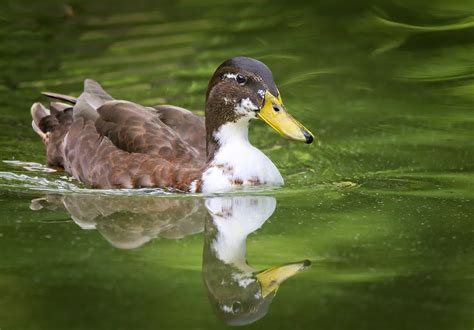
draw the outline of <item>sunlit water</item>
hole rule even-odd
[[[212,329],[245,324],[258,329],[472,329],[474,325],[474,189],[474,8],[471,1],[317,1],[294,1],[286,5],[268,1],[68,1],[52,0],[27,2],[6,0],[0,4],[0,308],[0,329],[153,329],[176,328]],[[45,166],[44,146],[31,129],[29,107],[45,89],[78,96],[84,78],[98,79],[113,96],[149,105],[168,103],[182,106],[202,114],[208,78],[224,59],[238,55],[252,56],[269,64],[288,110],[318,136],[318,143],[310,146],[286,141],[261,123],[253,124],[250,140],[274,161],[286,180],[285,188],[244,191],[231,195],[185,195],[158,189],[126,190],[92,190],[62,172],[50,172]],[[268,280],[268,273],[282,282]]]

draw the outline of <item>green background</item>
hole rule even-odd
[[[247,262],[258,269],[309,258],[313,266],[283,284],[264,318],[250,327],[268,329],[466,329],[474,328],[474,199],[474,2],[466,0],[310,1],[177,1],[3,0],[0,4],[0,159],[45,163],[44,147],[30,127],[29,107],[35,101],[48,101],[39,94],[46,90],[78,96],[85,78],[97,79],[112,96],[148,105],[167,103],[182,106],[202,115],[206,85],[215,68],[227,58],[243,54],[264,61],[272,70],[287,109],[317,136],[317,143],[310,146],[287,141],[260,122],[252,125],[249,139],[272,159],[285,177],[286,187],[257,193],[277,199],[277,209],[269,221],[247,239]],[[60,173],[31,172],[3,161],[0,165],[0,329],[210,329],[226,327],[212,312],[201,274],[204,235],[200,232],[177,240],[159,236],[135,250],[115,249],[98,230],[84,230],[75,224],[64,208],[50,206],[38,211],[30,210],[30,200],[44,197],[53,199],[88,194],[99,200],[112,191],[91,191]],[[163,196],[158,193],[125,191],[109,198],[118,204],[141,205],[150,199],[186,199],[203,206],[203,197]],[[128,223],[121,210],[125,228],[134,225],[133,216]],[[194,222],[206,218],[205,211],[196,215]]]

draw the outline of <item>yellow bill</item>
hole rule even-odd
[[[262,295],[264,298],[271,293],[276,293],[281,283],[287,279],[304,270],[310,266],[311,262],[309,260],[305,260],[301,262],[290,263],[279,266],[272,267],[257,274],[256,277],[261,287]]]
[[[294,140],[301,141],[309,144],[313,142],[314,138],[313,134],[294,118],[286,111],[280,96],[277,98],[268,91],[266,91],[264,104],[261,110],[257,113],[257,117],[261,119],[283,136]]]

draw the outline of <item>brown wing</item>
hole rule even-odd
[[[98,133],[109,138],[113,144],[122,150],[129,152],[158,156],[169,161],[182,163],[183,162],[201,163],[205,160],[201,145],[195,146],[195,142],[204,143],[205,141],[204,135],[194,140],[189,138],[192,134],[188,133],[183,129],[177,131],[171,120],[169,125],[162,121],[158,112],[151,108],[147,108],[131,102],[123,101],[111,101],[106,103],[97,109],[99,116],[95,123],[96,128]],[[187,120],[187,129],[191,132],[195,131],[195,123]],[[174,116],[177,120],[179,116]]]
[[[101,135],[97,130],[94,121],[86,121],[82,118],[78,118],[72,124],[66,139],[64,149],[65,169],[78,179],[94,187],[103,188],[125,188],[154,187],[173,188],[185,191],[189,190],[190,183],[199,178],[205,165],[204,163],[188,163],[168,160],[158,155],[126,151],[118,147],[106,136]]]
[[[186,109],[170,105],[158,105],[153,107],[159,115],[160,120],[179,134],[182,140],[193,146],[199,153],[201,158],[205,160],[206,154],[206,133],[204,117],[199,116]]]

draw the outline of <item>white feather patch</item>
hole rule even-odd
[[[197,184],[198,180],[195,180],[191,182],[190,187],[189,189],[191,193],[195,193],[197,189]]]
[[[259,109],[250,99],[251,98],[244,98],[246,99],[242,99],[239,104],[235,107],[235,112],[239,114],[248,115],[252,116],[250,117],[255,117],[255,113],[251,113]]]
[[[223,78],[225,78],[236,79],[237,78],[237,74],[233,73],[225,73],[223,76]]]
[[[235,122],[230,122],[222,125],[214,135],[214,137],[219,144],[219,148],[215,155],[209,167],[203,174],[202,179],[203,181],[202,192],[218,192],[230,190],[236,186],[247,185],[282,185],[284,182],[282,177],[277,168],[265,154],[256,148],[252,146],[248,140],[248,124],[251,117],[245,116]]]

